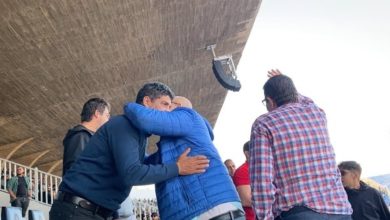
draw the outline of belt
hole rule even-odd
[[[244,217],[245,215],[245,214],[242,210],[236,209],[238,210],[230,211],[225,213],[212,218],[209,220],[233,220],[240,217]]]
[[[104,218],[111,217],[113,213],[114,212],[110,210],[93,203],[81,197],[79,197],[70,193],[61,191],[58,191],[57,196],[57,200],[66,202],[71,203],[78,206],[82,208],[90,211]]]

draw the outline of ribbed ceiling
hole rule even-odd
[[[195,108],[214,124],[224,101],[227,91],[220,86],[213,75],[211,67],[212,54],[204,48],[209,44],[217,44],[216,55],[232,54],[237,66],[262,0],[198,0],[194,1],[172,0],[124,0],[106,1],[84,0],[75,1],[61,0],[1,0],[0,5],[0,77],[0,156],[26,165],[30,165],[55,174],[60,174],[62,169],[62,139],[68,129],[79,122],[79,116],[83,103],[90,98],[98,96],[105,98],[112,104],[112,114],[121,114],[123,104],[127,101],[133,101],[138,90],[145,82],[158,81],[166,83],[179,95],[186,96],[192,100]]]

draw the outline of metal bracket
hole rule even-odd
[[[211,44],[213,45],[208,45],[206,46],[206,50],[211,50],[212,53],[214,58],[216,58],[215,51],[214,50],[216,46],[216,44]]]

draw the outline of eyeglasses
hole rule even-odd
[[[265,107],[267,104],[267,99],[265,98],[262,100],[262,103]]]

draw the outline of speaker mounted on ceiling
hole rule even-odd
[[[239,91],[241,87],[241,83],[240,82],[237,78],[236,68],[235,67],[233,59],[231,55],[225,55],[217,57],[215,54],[214,49],[217,45],[209,45],[208,47],[207,45],[207,50],[211,50],[213,54],[212,66],[213,72],[219,83],[225,88],[232,91]]]

